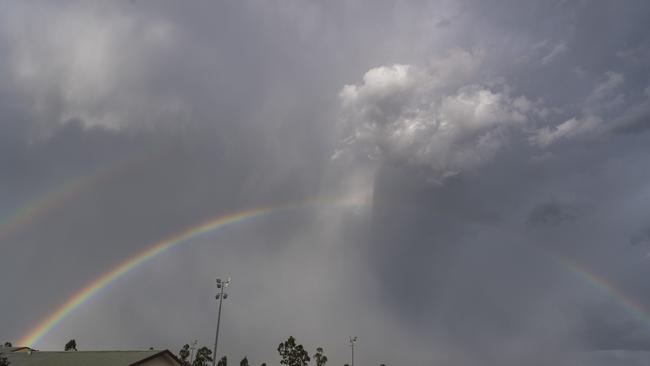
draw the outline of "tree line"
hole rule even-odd
[[[286,341],[279,344],[277,350],[281,359],[280,364],[287,366],[307,366],[312,359],[303,345],[297,344],[295,338],[291,336]],[[213,360],[212,355],[212,351],[208,348],[204,346],[198,349],[193,360],[190,360],[191,355],[189,344],[185,344],[179,352],[178,358],[181,362],[181,366],[209,366]],[[328,360],[322,347],[318,347],[313,355],[316,366],[325,366]],[[227,366],[228,363],[227,356],[223,356],[217,363],[217,366]],[[250,366],[248,359],[245,356],[239,363],[240,366]],[[263,363],[259,366],[266,366],[266,363]]]
[[[277,350],[280,357],[280,364],[286,366],[308,366],[310,361],[314,360],[316,366],[326,366],[328,359],[322,347],[317,347],[313,355],[311,357],[303,345],[297,343],[295,337],[291,336],[286,340],[278,345]],[[200,348],[196,351],[196,356],[191,361],[191,349],[189,344],[185,344],[179,352],[178,358],[181,362],[181,366],[210,366],[213,360],[212,355],[212,350],[204,346]],[[217,366],[228,366],[228,360],[225,355],[217,362]],[[250,366],[249,362],[246,356],[240,361],[239,366]],[[268,366],[264,361],[260,366]],[[386,366],[384,363],[379,366]],[[349,366],[347,363],[343,366]]]
[[[302,344],[296,343],[296,339],[291,335],[287,340],[279,344],[277,348],[280,358],[280,364],[286,366],[308,366],[312,358]],[[189,344],[183,345],[178,353],[178,358],[182,366],[210,366],[213,361],[212,350],[205,346],[198,348],[194,355]],[[322,347],[317,347],[313,355],[315,366],[326,366],[328,359]],[[72,352],[77,351],[77,344],[75,339],[71,339],[64,345],[64,350]],[[0,366],[9,366],[9,362],[5,356],[0,351]],[[217,362],[217,366],[227,366],[228,361],[225,355]],[[245,356],[239,363],[240,366],[250,366],[248,359]],[[6,342],[3,346],[8,347],[12,346],[11,342]],[[265,362],[259,366],[266,366]],[[384,363],[379,366],[386,366]],[[343,365],[348,366],[348,364]]]

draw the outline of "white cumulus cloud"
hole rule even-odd
[[[521,128],[529,121],[536,108],[535,103],[523,96],[513,96],[507,86],[488,87],[480,84],[472,83],[457,85],[461,81],[470,80],[478,65],[474,54],[455,50],[442,59],[431,62],[427,68],[399,64],[374,68],[368,71],[359,84],[347,85],[339,92],[343,111],[342,127],[345,134],[335,158],[347,153],[375,158],[384,157],[430,167],[438,178],[444,178],[474,167],[492,158],[508,142],[513,128]]]

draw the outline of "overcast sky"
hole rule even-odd
[[[333,366],[349,362],[348,336],[359,336],[355,362],[360,365],[471,365],[646,364],[650,349],[650,318],[631,311],[630,302],[650,310],[650,2],[581,0],[301,1],[198,0],[191,2],[141,0],[121,1],[0,1],[0,341],[17,341],[84,285],[150,245],[212,217],[260,206],[321,202],[248,221],[180,245],[133,270],[74,311],[36,345],[40,349],[59,349],[73,337],[81,349],[179,348],[195,339],[211,347],[216,323],[215,276],[233,277],[223,312],[219,352],[236,363],[246,354],[252,364],[279,364],[276,347],[291,334],[310,351],[322,345]],[[358,206],[339,205],[342,197],[354,197]]]

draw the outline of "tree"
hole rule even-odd
[[[316,354],[315,352],[314,357],[316,361],[316,366],[325,366],[326,362],[327,364],[328,359],[323,353],[323,349],[322,347],[318,347],[316,350]]]
[[[76,340],[74,339],[72,339],[66,343],[64,349],[66,351],[77,351],[77,347]]]
[[[190,366],[189,355],[190,357],[190,352],[189,348],[190,348],[189,344],[185,344],[181,349],[179,352],[179,358],[181,365],[182,366]]]
[[[207,366],[214,360],[211,356],[212,352],[213,351],[208,348],[204,346],[199,349],[198,349],[194,360],[192,364],[192,366]]]
[[[8,366],[10,363],[5,355],[1,352],[0,353],[0,366]],[[4,345],[4,347],[12,347],[12,343],[10,342],[5,342]]]
[[[6,357],[3,353],[0,353],[0,366],[9,366],[10,364],[10,363]]]
[[[249,363],[246,356],[240,361],[240,366],[249,366]]]
[[[218,361],[217,366],[227,366],[227,358],[228,357],[224,356]]]
[[[287,366],[306,366],[310,360],[310,358],[307,352],[302,345],[299,344],[297,345],[294,337],[290,336],[284,343],[280,343],[278,347],[278,351],[281,357],[280,363]]]

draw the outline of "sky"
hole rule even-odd
[[[278,364],[277,345],[292,335],[311,352],[322,346],[332,365],[350,363],[349,336],[357,336],[356,365],[641,365],[650,357],[650,144],[650,4],[646,1],[449,0],[265,1],[36,1],[0,1],[0,307],[0,341],[18,342],[82,288],[136,254],[208,219],[261,207],[291,207],[231,225],[181,243],[135,267],[76,308],[33,346],[56,351],[74,337],[80,350],[168,348],[174,352],[193,340],[211,348],[216,324],[215,277],[233,277],[221,318],[219,353],[236,362],[246,355],[252,364]]]

